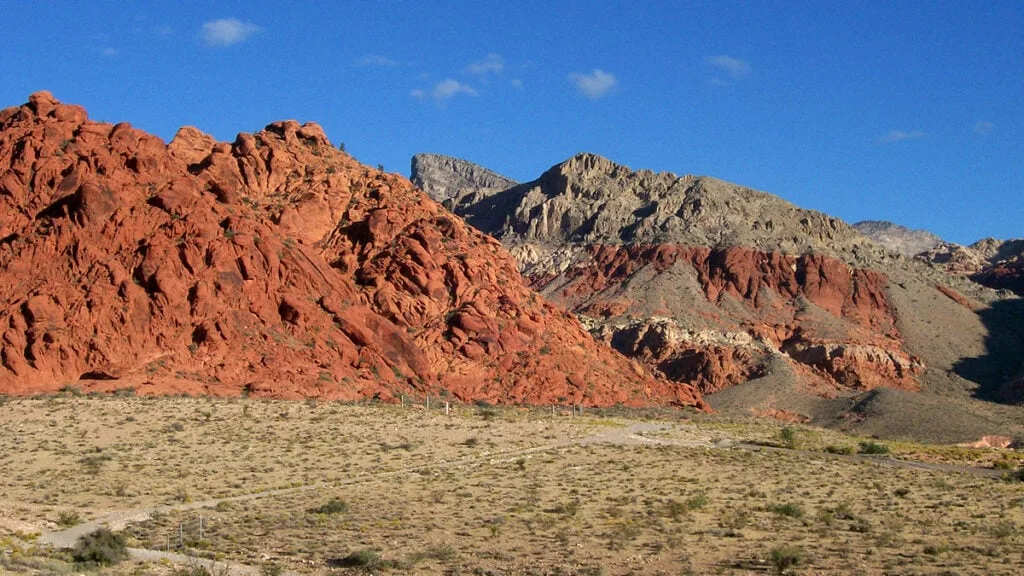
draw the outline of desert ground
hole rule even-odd
[[[407,399],[406,406],[176,397],[84,396],[72,389],[56,396],[0,399],[0,573],[21,574],[541,574],[1024,574],[1024,484],[1016,475],[1024,457],[1019,451],[877,441],[804,426],[678,410],[587,409],[575,417],[569,407],[512,408],[453,404],[446,416],[442,400]],[[64,547],[103,524],[124,535],[135,554],[130,560],[108,567],[75,563]]]

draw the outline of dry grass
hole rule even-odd
[[[574,420],[542,410],[460,408],[454,415],[393,407],[187,399],[52,398],[10,401],[0,411],[0,468],[8,472],[0,486],[0,532],[53,530],[62,513],[76,512],[85,521],[111,510],[238,495],[282,486],[324,484],[311,490],[159,515],[126,528],[134,545],[152,548],[176,547],[179,524],[191,553],[256,565],[269,563],[307,574],[363,572],[442,574],[761,574],[768,570],[773,550],[803,552],[792,574],[1021,574],[1024,570],[1024,485],[965,474],[891,468],[818,454],[731,449],[721,440],[781,443],[779,424],[675,420],[663,430],[625,444],[568,442],[630,423],[612,413]],[[21,573],[60,573],[60,569],[25,565],[49,561],[38,551],[23,550],[12,561],[13,540],[9,535],[0,569]],[[798,448],[814,450],[861,440],[801,426],[795,431]],[[977,460],[955,449],[894,444],[895,453],[941,453],[946,460]],[[170,567],[133,565],[114,569],[110,574],[168,572]],[[983,460],[1003,458],[1005,451],[983,451]],[[524,449],[562,443],[561,447],[529,453]],[[206,527],[202,539],[197,532],[200,514]]]

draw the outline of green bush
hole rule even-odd
[[[311,509],[310,512],[319,514],[330,515],[347,512],[348,508],[348,504],[344,501],[338,498],[332,498],[324,505]]]
[[[337,566],[342,567],[375,568],[381,565],[382,561],[378,552],[368,549],[351,552],[349,555],[331,563]]]
[[[783,545],[772,549],[770,552],[770,561],[776,572],[780,576],[786,573],[789,568],[799,565],[803,560],[803,551],[799,548],[787,545]]]
[[[849,455],[853,455],[856,451],[854,447],[850,446],[846,446],[828,445],[825,449],[826,452],[832,454]]]
[[[891,451],[888,445],[872,441],[863,441],[859,443],[859,453],[869,455],[883,455],[890,454]]]
[[[124,536],[104,528],[101,528],[93,532],[80,537],[72,553],[73,560],[77,563],[85,563],[108,566],[120,563],[128,557],[127,545]]]
[[[57,524],[62,527],[71,527],[81,523],[81,518],[78,512],[73,510],[71,511],[61,511],[58,515]]]
[[[782,516],[785,516],[793,518],[801,518],[804,514],[802,507],[797,504],[788,503],[786,504],[777,504],[768,506],[768,510]]]
[[[779,432],[779,437],[785,447],[791,449],[795,449],[797,445],[797,430],[791,427],[785,426]]]

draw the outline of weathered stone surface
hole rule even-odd
[[[889,250],[909,257],[931,250],[942,244],[943,240],[938,236],[925,230],[915,230],[891,222],[881,221],[861,221],[852,225],[859,232]]]
[[[410,179],[412,183],[426,192],[436,201],[450,207],[466,202],[476,202],[491,194],[503,191],[516,185],[517,182],[481,166],[453,157],[435,154],[417,154],[412,157]]]
[[[887,297],[887,275],[857,264],[904,266],[909,261],[886,246],[878,245],[841,220],[795,206],[775,196],[707,177],[633,170],[596,155],[582,153],[548,170],[537,180],[500,191],[465,192],[449,205],[469,222],[498,237],[509,247],[532,286],[586,318],[595,334],[675,381],[692,383],[705,392],[713,392],[765,373],[770,358],[780,356],[801,368],[795,373],[808,375],[807,389],[864,390],[882,386],[916,390],[925,367],[921,359],[907,351],[897,325],[897,312]],[[720,342],[729,334],[746,334],[751,343]],[[719,338],[696,340],[679,334],[718,334]]]
[[[400,177],[368,168],[331,146],[319,125],[276,121],[257,134],[240,134],[234,143],[221,143],[193,128],[182,128],[169,145],[128,125],[90,122],[80,108],[61,104],[41,92],[23,106],[0,111],[0,337],[0,393],[23,394],[54,390],[68,384],[104,390],[134,386],[141,393],[249,394],[283,398],[390,399],[399,394],[448,394],[466,401],[611,404],[673,403],[704,407],[692,387],[659,379],[592,338],[571,315],[530,291],[502,244],[465,225]]]

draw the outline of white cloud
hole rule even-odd
[[[568,80],[574,84],[578,92],[587,98],[595,100],[604,96],[617,85],[617,81],[614,75],[595,68],[592,73],[588,74],[582,73],[572,73],[568,75]]]
[[[446,79],[435,84],[429,92],[429,96],[439,103],[443,102],[457,95],[462,94],[470,96],[477,96],[477,91],[470,86],[457,81],[453,79]],[[424,99],[428,96],[428,92],[420,88],[416,88],[410,91],[410,96],[419,99]]]
[[[385,56],[374,54],[368,54],[356,60],[356,65],[362,67],[395,67],[400,63],[395,60]]]
[[[452,79],[447,79],[436,83],[432,91],[433,98],[438,101],[444,101],[459,94],[463,94],[471,96],[477,95],[476,90],[469,86]]]
[[[994,131],[995,125],[993,122],[987,121],[977,121],[973,127],[972,132],[977,135],[985,136],[990,135]]]
[[[735,81],[747,75],[751,72],[751,67],[749,63],[743,60],[727,55],[719,55],[706,58],[707,64],[723,72]]]
[[[247,22],[243,22],[235,18],[212,20],[203,24],[200,33],[200,39],[207,45],[213,47],[227,47],[244,41],[261,30],[260,26]]]
[[[881,138],[880,140],[885,143],[893,143],[924,138],[928,135],[926,133],[919,131],[912,131],[892,130]]]
[[[505,63],[504,58],[498,54],[494,53],[490,53],[482,60],[471,64],[467,67],[467,71],[472,74],[482,74],[493,73],[497,74],[503,71]]]
[[[518,89],[522,89],[523,87],[523,82],[519,79],[512,79],[510,83],[513,88]]]

